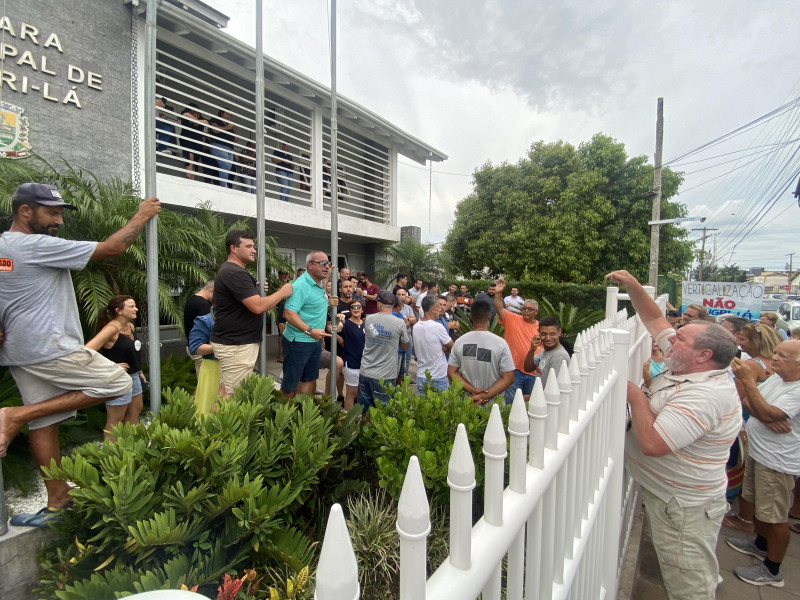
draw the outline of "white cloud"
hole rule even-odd
[[[751,121],[800,93],[795,45],[796,5],[786,0],[756,4],[743,0],[724,0],[659,2],[494,0],[466,3],[456,0],[360,0],[338,4],[338,90],[448,154],[450,159],[433,170],[469,174],[485,162],[517,161],[534,141],[563,139],[576,144],[601,131],[625,143],[630,155],[654,155],[656,98],[665,97],[664,159],[674,157]],[[731,244],[768,198],[768,175],[778,179],[779,168],[765,159],[716,181],[688,190],[726,171],[726,167],[687,175],[679,200],[688,204],[690,214],[705,212],[711,217],[705,225],[720,229],[719,245]],[[322,0],[265,3],[264,48],[269,55],[324,83],[329,83],[327,4]],[[790,195],[783,195],[763,222],[776,219],[737,245],[734,262],[752,265],[751,257],[792,252],[797,247],[796,210]],[[471,191],[471,178],[434,174],[431,241],[443,241],[457,201]],[[400,225],[419,224],[427,236],[428,172],[400,166]],[[253,44],[255,30],[250,0],[206,0],[233,18],[227,31]],[[709,151],[707,157],[779,138],[783,130],[763,128],[761,136],[742,137]],[[742,197],[746,210],[731,218],[722,207],[733,197]],[[791,114],[780,122],[781,127],[798,129]],[[680,167],[690,173],[703,165]]]

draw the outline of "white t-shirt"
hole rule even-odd
[[[661,457],[644,456],[632,427],[626,437],[626,452],[627,466],[636,481],[665,502],[674,497],[681,507],[700,506],[713,499],[723,498],[727,485],[726,466],[729,455],[729,449],[741,429],[741,409],[734,383],[726,369],[716,369],[697,373],[676,375],[667,370],[653,379],[648,391],[650,407],[656,419],[654,428],[673,452]],[[668,328],[656,339],[665,354],[671,345],[668,339],[675,331]]]
[[[764,424],[752,415],[747,421],[746,428],[750,443],[750,456],[759,463],[779,472],[794,475],[800,475],[800,381],[784,382],[776,373],[757,386],[762,396],[768,404],[779,408],[791,419],[792,427],[791,432],[784,434],[775,433]]]
[[[440,322],[433,320],[423,320],[414,325],[412,331],[414,352],[417,359],[417,376],[424,379],[426,370],[430,371],[431,379],[441,379],[447,377],[447,359],[441,347],[451,342],[450,336]]]
[[[517,314],[521,314],[521,309],[524,304],[525,300],[520,296],[515,296],[509,295],[504,298],[504,306],[508,309]]]

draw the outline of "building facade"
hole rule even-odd
[[[252,219],[254,230],[258,199],[255,193],[255,49],[223,32],[229,18],[200,2],[165,0],[159,3],[156,58],[157,148],[144,148],[144,73],[145,3],[120,0],[7,0],[0,24],[2,65],[0,147],[10,157],[32,151],[52,162],[63,159],[75,167],[85,167],[99,175],[142,181],[145,152],[156,151],[158,195],[168,208],[191,211],[201,202],[230,217]],[[264,56],[265,193],[263,198],[266,234],[276,238],[281,252],[300,267],[309,250],[330,248],[331,173],[330,168],[330,90],[285,65]],[[376,251],[384,244],[399,241],[400,229],[396,220],[398,154],[422,164],[446,159],[445,155],[352,101],[339,96],[337,174],[339,265],[359,270],[372,268]],[[233,131],[208,122],[214,118],[233,125]]]

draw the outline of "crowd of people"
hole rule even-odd
[[[714,549],[722,522],[748,536],[725,540],[733,550],[760,560],[734,570],[739,578],[754,585],[783,586],[780,567],[793,529],[788,518],[800,516],[800,494],[796,488],[800,463],[800,338],[783,339],[768,313],[756,324],[729,314],[715,324],[702,306],[689,305],[683,315],[665,314],[627,270],[610,273],[611,282],[625,286],[635,309],[653,339],[652,360],[627,383],[630,421],[626,444],[627,469],[641,485],[647,517],[669,598],[714,598],[719,572]],[[409,374],[411,361],[416,361],[416,388],[420,395],[449,388],[456,380],[475,404],[483,405],[502,395],[510,403],[518,389],[527,397],[537,377],[544,383],[571,359],[558,321],[552,317],[538,318],[537,302],[523,298],[501,278],[473,297],[466,286],[451,285],[441,294],[435,282],[413,281],[400,272],[393,290],[380,289],[368,273],[340,269],[334,288],[332,265],[324,251],[310,252],[294,276],[280,272],[281,286],[272,293],[246,270],[257,254],[253,237],[244,231],[230,231],[225,240],[227,257],[215,277],[188,299],[185,312],[188,349],[198,371],[197,410],[208,414],[255,369],[267,311],[278,310],[282,366],[281,391],[287,396],[315,392],[320,368],[339,373],[339,400],[346,410],[358,403],[363,411],[389,400],[390,386]],[[132,296],[115,295],[100,312],[98,334],[85,344],[70,271],[83,269],[90,260],[113,258],[126,250],[160,209],[158,198],[145,199],[127,224],[101,242],[70,241],[56,238],[65,210],[75,210],[52,185],[25,183],[12,194],[12,227],[0,237],[0,364],[8,366],[22,397],[23,406],[0,408],[0,458],[22,426],[27,425],[33,456],[40,467],[59,461],[58,426],[82,408],[105,402],[107,410],[106,437],[111,439],[116,422],[136,423],[142,407],[142,388],[146,385],[135,326],[138,309]],[[45,526],[70,499],[66,481],[46,480],[48,504],[37,513],[13,516],[14,525]],[[738,512],[728,514],[727,492],[740,493]],[[491,332],[494,319],[505,327],[505,338]],[[329,345],[335,334],[339,350],[335,363]],[[472,322],[462,336],[461,322]]]
[[[756,324],[734,315],[724,315],[718,324],[701,305],[689,305],[681,316],[672,308],[666,316],[638,282],[625,270],[608,274],[612,282],[626,287],[634,308],[653,339],[653,355],[641,374],[644,385],[628,381],[630,424],[626,442],[626,467],[642,488],[646,515],[669,599],[714,599],[721,579],[715,551],[721,525],[744,532],[748,537],[726,537],[725,544],[735,551],[758,559],[757,563],[734,568],[737,578],[755,586],[783,587],[784,581],[780,568],[793,530],[800,532],[788,519],[800,516],[800,491],[796,485],[800,469],[800,338],[785,339],[775,330],[777,320],[766,312]],[[739,511],[728,513],[728,500],[739,494]]]
[[[228,259],[215,278],[189,299],[184,311],[189,353],[198,368],[197,405],[201,413],[214,411],[216,397],[230,396],[245,376],[253,371],[258,354],[263,313],[275,306],[279,334],[278,361],[282,363],[281,390],[285,395],[314,394],[321,370],[328,369],[326,390],[330,389],[330,374],[337,369],[337,399],[346,411],[358,403],[365,414],[372,405],[389,402],[388,384],[399,384],[414,371],[408,369],[413,359],[416,363],[416,390],[424,395],[430,387],[444,391],[457,379],[476,404],[485,404],[501,393],[510,404],[518,387],[529,397],[534,379],[553,368],[557,372],[570,355],[561,343],[561,328],[557,320],[549,317],[540,338],[536,301],[521,299],[516,288],[504,299],[505,282],[501,279],[484,294],[474,298],[465,285],[452,284],[440,295],[436,282],[418,279],[410,285],[407,275],[399,273],[392,291],[381,289],[366,271],[352,275],[346,266],[339,271],[335,291],[331,282],[332,265],[323,251],[310,252],[293,281],[289,272],[278,273],[282,286],[276,293],[262,297],[257,283],[245,269],[255,258],[252,236],[243,231],[231,231],[226,240]],[[491,320],[498,317],[506,327],[505,339],[490,332]],[[472,322],[472,334],[459,343],[461,322]],[[337,335],[336,365],[332,361],[330,343],[332,336]],[[213,372],[209,366],[210,384],[201,369],[209,361],[214,361]],[[335,307],[336,319],[332,324],[330,314]],[[520,309],[517,314],[506,306]]]
[[[202,114],[197,104],[191,102],[178,114],[165,97],[157,97],[156,102],[156,152],[166,155],[181,155],[185,162],[186,178],[194,180],[201,176],[204,182],[225,187],[233,188],[238,176],[241,190],[255,194],[256,170],[256,150],[254,141],[237,133],[231,114],[227,109],[219,109],[216,116],[208,117]],[[287,143],[281,141],[269,158],[274,167],[274,176],[279,189],[279,200],[288,201],[296,169],[294,158]],[[326,162],[323,168],[323,186],[326,196],[330,195],[330,169]],[[300,171],[304,182],[299,186],[307,188],[308,169],[301,166]]]

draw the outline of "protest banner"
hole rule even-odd
[[[744,283],[684,281],[682,285],[682,313],[690,304],[699,304],[708,310],[710,316],[715,317],[725,314],[734,314],[752,320],[756,320],[760,317],[762,300],[764,296],[764,284],[758,283]]]

